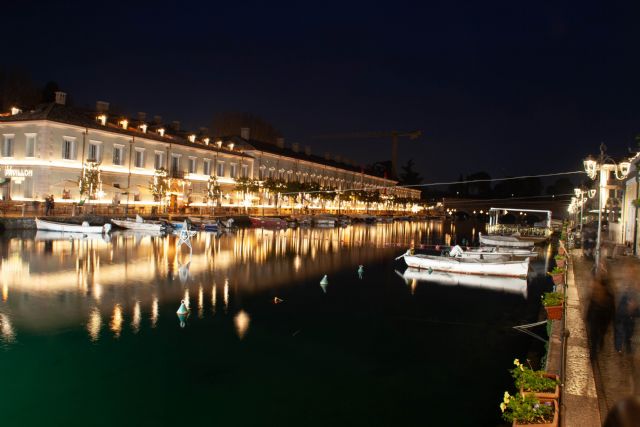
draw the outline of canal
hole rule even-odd
[[[483,226],[472,223],[398,222],[389,224],[357,225],[337,229],[240,230],[227,234],[200,233],[194,238],[192,255],[186,247],[176,248],[176,236],[158,237],[115,232],[109,240],[98,238],[74,240],[40,232],[0,236],[1,301],[0,306],[0,424],[8,426],[162,425],[287,426],[414,426],[500,426],[499,406],[504,390],[513,388],[509,373],[513,360],[543,353],[543,344],[513,330],[511,326],[538,321],[541,293],[552,286],[546,277],[551,249],[542,246],[527,283],[479,281],[458,284],[427,273],[411,274],[402,260],[393,260],[412,244],[451,244],[464,238],[473,241]],[[189,306],[190,316],[181,320],[175,315],[182,299]],[[364,265],[363,278],[358,278],[358,265]],[[319,286],[325,274],[330,284]]]

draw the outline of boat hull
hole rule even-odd
[[[516,237],[512,236],[503,236],[487,235],[479,234],[480,243],[481,245],[514,248],[532,248],[535,242],[528,240],[526,241]]]
[[[446,257],[423,255],[412,255],[404,254],[404,260],[409,267],[426,270],[440,271],[450,273],[512,277],[526,277],[529,269],[529,259],[518,261],[490,261],[467,258],[462,258]]]
[[[105,230],[103,226],[86,226],[74,224],[62,223],[50,221],[43,220],[36,218],[35,221],[37,230],[50,231],[64,232],[73,233],[92,233],[101,234]]]
[[[115,225],[122,228],[139,231],[145,231],[162,232],[165,228],[164,224],[158,223],[139,222],[128,220],[120,220],[112,219],[111,222]]]

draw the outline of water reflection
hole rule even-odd
[[[161,313],[160,301],[170,306],[172,314],[181,298],[190,307],[190,296],[194,294],[198,320],[217,313],[219,295],[224,313],[235,312],[234,304],[242,302],[240,295],[269,291],[279,287],[288,287],[309,279],[317,283],[318,278],[345,268],[354,269],[359,265],[389,260],[415,240],[423,244],[441,243],[443,225],[439,222],[398,222],[370,226],[360,225],[331,229],[298,229],[276,230],[246,229],[217,237],[210,233],[200,233],[193,238],[193,256],[184,256],[177,250],[175,236],[162,237],[137,233],[115,232],[110,240],[57,238],[27,233],[23,236],[0,238],[0,280],[3,304],[15,315],[11,324],[8,319],[2,321],[4,341],[22,328],[40,332],[84,325],[91,341],[99,340],[104,321],[115,338],[121,337],[125,313],[130,314],[130,328],[136,334],[143,329],[142,316],[148,316],[150,328],[157,327]],[[248,314],[238,317],[240,325],[248,325]],[[210,289],[211,309],[204,296]],[[100,318],[109,312],[108,320]]]
[[[237,336],[242,340],[246,334],[248,330],[250,322],[250,317],[244,310],[240,310],[237,314],[234,319],[234,323],[236,328]]]
[[[0,313],[0,333],[4,342],[7,343],[11,343],[15,341],[16,335],[8,315]]]
[[[487,290],[518,294],[525,298],[527,297],[527,280],[523,279],[507,277],[474,275],[450,273],[434,271],[431,272],[424,270],[412,268],[408,268],[402,273],[398,273],[405,281],[410,286],[411,294],[415,294],[416,287],[418,282],[433,283],[446,286],[461,286],[466,287],[479,288]]]

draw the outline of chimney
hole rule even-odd
[[[327,160],[331,160],[331,153],[329,152],[325,152],[324,155],[324,159]]]
[[[291,147],[293,152],[298,153],[299,151],[299,144],[297,143],[292,143],[292,146]]]
[[[172,129],[177,132],[178,131],[180,130],[180,121],[173,121],[172,124]]]
[[[56,91],[55,94],[55,103],[57,104],[64,105],[66,104],[66,100],[67,94],[64,92],[60,91]]]
[[[309,146],[305,146],[304,151],[307,156],[311,156],[311,147]]]
[[[240,137],[246,140],[250,140],[250,128],[246,127],[242,127],[240,130]]]
[[[277,138],[276,139],[276,145],[280,148],[284,148],[284,138],[280,137],[279,137]]]
[[[104,113],[108,112],[109,108],[109,102],[101,101],[97,101],[96,104],[96,111],[100,113]]]
[[[159,125],[162,124],[162,117],[159,115],[155,115],[153,120],[155,124]]]
[[[141,122],[145,122],[146,120],[146,113],[144,112],[138,112],[137,115],[139,121]]]

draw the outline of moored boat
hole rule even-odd
[[[250,217],[251,225],[254,227],[282,228],[287,228],[287,222],[279,217]]]
[[[86,221],[82,222],[82,224],[76,224],[56,222],[44,220],[37,218],[35,219],[36,225],[36,229],[39,230],[63,232],[82,233],[108,233],[112,227],[109,223],[102,226],[92,226]]]
[[[453,257],[462,258],[466,258],[490,260],[507,260],[511,259],[512,255],[505,253],[492,252],[486,251],[487,252],[473,251],[467,251],[463,250],[460,246],[456,245],[449,251],[449,256]]]
[[[124,220],[120,220],[112,219],[111,222],[117,226],[122,228],[134,230],[145,231],[152,231],[161,232],[166,231],[167,226],[165,223],[158,221],[148,221],[144,219],[138,215],[136,215],[136,219],[134,220],[128,218]]]
[[[495,253],[509,255],[516,257],[532,257],[534,258],[538,256],[538,254],[535,250],[524,248],[513,248],[505,247],[487,246],[482,247],[474,248],[468,248],[464,251],[467,253]]]
[[[419,254],[412,255],[408,252],[401,256],[409,267],[427,270],[466,274],[481,275],[489,275],[511,277],[526,277],[529,269],[529,258],[522,260],[513,261],[493,260],[487,260],[471,258],[462,258],[439,256],[435,256]]]
[[[532,248],[534,245],[534,241],[528,240],[524,240],[518,237],[514,236],[486,235],[479,233],[479,239],[481,245],[492,246],[504,247],[519,248]]]
[[[318,217],[313,217],[313,222],[314,226],[319,227],[335,227],[335,219],[330,217],[322,216],[316,216]]]

